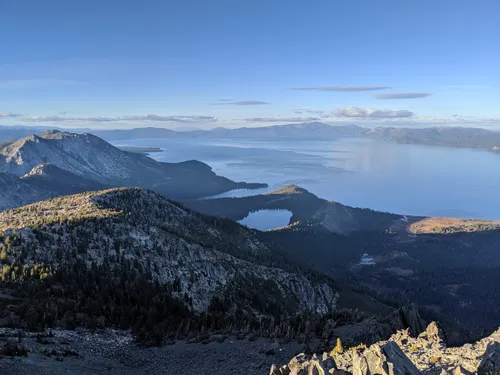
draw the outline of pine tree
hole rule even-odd
[[[334,358],[336,354],[342,354],[344,351],[343,345],[339,336],[337,339],[335,348],[330,352],[330,357]]]
[[[3,264],[7,259],[7,252],[5,247],[2,247],[2,251],[0,253],[0,259],[2,262]]]

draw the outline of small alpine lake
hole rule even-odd
[[[251,228],[263,231],[277,228],[287,226],[292,216],[292,212],[285,210],[271,210],[265,209],[249,213],[244,219],[237,221],[241,224]]]

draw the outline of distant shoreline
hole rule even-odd
[[[146,147],[136,146],[117,146],[117,148],[123,151],[129,152],[136,153],[146,154],[156,152],[161,152],[164,150],[163,149],[156,147],[150,147],[144,146]]]

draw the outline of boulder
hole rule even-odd
[[[495,342],[489,344],[482,358],[477,370],[478,375],[500,375],[500,342]]]
[[[467,370],[463,367],[461,366],[457,366],[453,373],[453,375],[474,375],[474,373]]]
[[[391,316],[386,319],[391,320],[395,320],[397,323],[386,321],[379,321],[374,318],[368,318],[356,323],[336,327],[332,332],[332,336],[341,338],[344,346],[347,347],[355,346],[360,343],[368,345],[374,344],[389,337],[392,333],[398,329],[403,328],[398,317]],[[390,328],[394,325],[394,328]]]
[[[323,375],[332,374],[332,371],[336,369],[335,361],[329,357],[326,353],[319,359],[315,354],[311,357],[302,353],[295,356],[288,364],[279,368],[275,365],[271,366],[270,375]],[[336,374],[340,375],[342,374],[338,373]]]
[[[408,305],[404,306],[399,309],[399,314],[403,327],[401,328],[409,328],[411,333],[416,336],[421,333],[426,329],[426,325],[424,320],[420,316],[418,308],[416,305],[412,304],[413,305]]]
[[[431,347],[436,347],[441,348],[445,346],[445,337],[443,333],[436,322],[431,322],[427,327],[425,331],[421,333],[418,337],[418,341],[423,345],[421,346],[426,346],[426,344],[433,346]]]
[[[391,341],[381,346],[377,345],[373,345],[368,349],[361,353],[356,353],[353,362],[353,375],[370,375],[374,374],[387,375],[417,375],[421,373],[419,371],[415,366],[402,351],[396,343]]]
[[[287,366],[283,366],[282,368],[278,368],[277,366],[273,364],[271,367],[269,375],[288,375],[288,373],[286,373],[282,370],[288,369]]]
[[[309,363],[307,370],[307,375],[324,375],[327,373],[323,367],[317,359],[312,359]]]
[[[334,360],[332,359],[328,353],[323,353],[321,363],[322,361],[322,366],[327,369],[332,369],[336,368],[336,365]]]

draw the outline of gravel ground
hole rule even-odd
[[[199,343],[189,343],[180,341],[158,348],[145,348],[135,345],[129,333],[122,331],[107,331],[95,334],[87,331],[69,331],[55,330],[54,336],[37,340],[35,334],[26,334],[19,344],[28,349],[28,357],[0,357],[0,375],[49,374],[73,374],[77,375],[90,374],[174,374],[178,375],[198,373],[209,373],[213,375],[232,375],[242,373],[249,375],[267,375],[272,364],[283,364],[300,351],[300,346],[296,343],[283,344],[267,339],[250,340],[246,339],[239,340],[235,337],[227,337],[222,343],[215,340],[205,344]],[[16,331],[0,330],[0,346],[8,342],[18,342]]]

